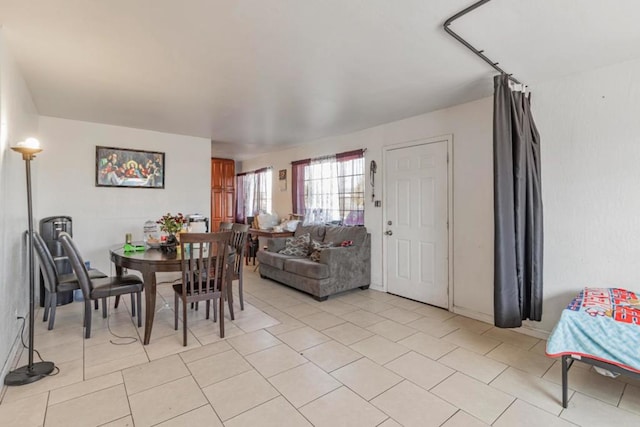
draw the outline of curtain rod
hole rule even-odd
[[[367,150],[367,147],[362,149],[358,149],[340,153],[325,155],[327,156],[321,156],[317,157],[298,160],[291,162],[291,165],[308,164],[312,160],[321,159],[321,158],[334,156],[338,158],[342,158],[347,157],[353,155],[362,155],[364,158],[364,154]]]
[[[270,165],[269,167],[265,167],[250,171],[242,172],[235,175],[238,176],[243,176],[249,174],[255,174],[267,171],[273,168]]]
[[[450,28],[451,23],[461,17],[492,0],[480,0],[447,19],[443,25],[444,30],[450,35],[490,65],[496,70],[503,74],[507,75],[509,79],[518,84],[522,84],[518,80],[498,66],[499,62],[495,62],[490,59],[484,54],[484,50],[479,50],[474,47]]]

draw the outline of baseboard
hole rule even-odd
[[[525,324],[521,328],[517,328],[517,331],[524,334],[534,337],[539,339],[546,340],[549,338],[550,332],[544,330],[538,329],[530,325]]]
[[[456,314],[460,315],[494,325],[493,316],[465,308],[456,306],[455,305],[452,311]],[[535,328],[531,325],[526,324],[518,328],[510,328],[510,330],[539,339],[547,340],[550,334],[550,332]]]
[[[462,307],[456,306],[455,305],[451,311],[456,314],[464,316],[472,319],[481,321],[486,323],[493,324],[494,322],[493,316],[473,310]]]
[[[382,285],[371,283],[369,289],[370,289],[382,292],[385,292],[382,286]]]
[[[4,364],[0,373],[0,378],[4,379],[10,370],[15,367],[22,353],[22,344],[20,334],[21,328],[18,328],[18,333],[15,338],[6,360]],[[2,401],[6,392],[8,386],[5,386],[3,381],[0,391],[0,401]]]

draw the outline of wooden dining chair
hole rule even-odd
[[[59,234],[59,239],[68,257],[74,271],[83,294],[85,307],[84,314],[85,338],[90,338],[91,332],[91,300],[103,299],[105,301],[102,306],[106,306],[106,300],[108,297],[129,294],[136,294],[137,304],[138,327],[142,326],[141,293],[143,290],[143,282],[139,277],[132,275],[117,276],[92,279],[89,274],[82,257],[70,235],[64,231]]]
[[[230,279],[228,272],[230,260],[231,249],[229,246],[233,232],[230,231],[214,233],[182,233],[180,241],[180,245],[182,257],[181,267],[181,283],[173,284],[175,307],[175,330],[177,330],[179,321],[178,315],[179,311],[178,304],[180,299],[182,303],[183,329],[183,345],[187,346],[187,304],[206,300],[206,318],[209,319],[209,303],[213,300],[214,322],[218,317],[218,309],[215,303],[219,302],[219,316],[220,338],[224,337],[224,296],[227,290],[226,286]]]
[[[228,231],[232,230],[234,224],[229,222],[221,222],[219,226],[219,231]]]
[[[231,245],[235,250],[235,261],[232,270],[230,274],[231,278],[230,285],[234,281],[238,279],[238,292],[241,310],[244,310],[243,291],[243,260],[247,245],[250,225],[237,223],[232,225],[233,236],[232,237]],[[230,286],[228,294],[232,295],[231,286]]]
[[[40,269],[44,280],[44,289],[45,293],[43,322],[49,321],[48,326],[48,330],[52,330],[54,326],[57,303],[57,296],[59,292],[73,291],[80,288],[76,275],[73,273],[60,274],[53,257],[43,238],[37,232],[33,232],[33,236],[34,248],[39,260]],[[89,278],[103,278],[108,276],[96,269],[88,269]]]

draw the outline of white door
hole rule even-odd
[[[387,292],[444,308],[449,308],[448,287],[448,152],[448,139],[437,139],[432,142],[418,141],[409,146],[387,149],[385,159],[385,209],[383,245],[385,251]]]

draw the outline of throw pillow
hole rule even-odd
[[[311,251],[310,260],[315,262],[319,262],[321,252],[328,248],[333,247],[333,243],[331,242],[319,242],[315,240],[313,240],[311,246]]]
[[[309,253],[310,233],[306,233],[296,237],[288,238],[285,243],[285,248],[278,252],[285,255],[306,257]]]

